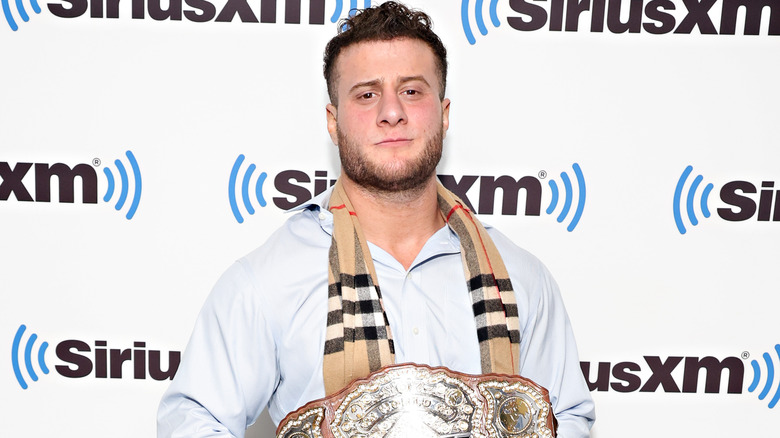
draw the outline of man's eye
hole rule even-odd
[[[375,93],[371,92],[367,92],[360,95],[361,100],[362,99],[370,99],[374,97],[375,97]]]
[[[405,90],[403,94],[410,95],[410,96],[419,94],[420,93],[416,90]]]

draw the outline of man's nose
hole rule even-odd
[[[403,103],[398,95],[392,92],[383,94],[382,99],[381,97],[379,112],[377,118],[377,124],[380,125],[384,123],[394,126],[399,123],[404,123],[408,120],[405,112]]]

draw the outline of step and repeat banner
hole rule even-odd
[[[560,283],[578,341],[582,368],[598,408],[593,437],[772,436],[780,422],[780,331],[777,314],[780,303],[780,83],[780,0],[417,0],[408,4],[426,10],[449,50],[451,121],[439,177],[481,216],[545,262]],[[198,311],[218,276],[236,259],[260,245],[288,216],[284,211],[325,190],[339,174],[338,155],[326,131],[322,53],[340,18],[368,3],[361,0],[2,0],[0,92],[0,388],[4,436],[119,437],[154,436],[157,403],[176,371]],[[246,436],[273,437],[273,425],[264,415]]]

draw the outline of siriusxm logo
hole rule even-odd
[[[580,22],[583,17],[590,23],[589,32],[602,32],[606,30],[612,33],[691,34],[696,28],[700,34],[736,35],[739,16],[744,15],[744,35],[756,35],[760,34],[762,18],[768,8],[768,35],[780,35],[780,0],[581,0],[577,2],[558,0],[509,0],[509,7],[520,16],[507,16],[508,25],[517,31],[535,31],[546,27],[550,31],[579,31]],[[131,0],[129,6],[120,14],[120,0],[61,0],[62,3],[50,3],[46,6],[53,15],[63,18],[75,18],[89,13],[90,18],[118,18],[129,11],[130,17],[136,20],[150,18],[157,21],[225,22],[260,23],[277,23],[277,0],[259,0],[259,7],[247,0],[220,0],[218,4],[208,0]],[[499,27],[498,0],[461,0],[460,11],[463,30],[469,44],[475,44],[474,24],[481,35],[487,35],[486,15],[494,27]],[[308,0],[308,24],[324,24],[327,10],[325,0]],[[301,0],[285,0],[284,23],[301,24],[302,11]],[[9,0],[0,0],[7,23],[15,32],[19,27]],[[344,0],[336,0],[330,19],[335,24],[346,10]],[[16,14],[25,22],[30,20],[22,0],[15,0]],[[370,7],[371,0],[350,0],[347,11]],[[28,0],[32,9],[37,15],[42,11],[36,0]],[[720,20],[717,27],[713,17]]]
[[[502,194],[501,215],[517,215],[521,189],[525,194],[525,204],[523,212],[525,216],[539,216],[542,205],[542,180],[547,178],[547,171],[539,171],[538,177],[526,176],[516,179],[511,176],[505,175],[497,177],[487,176],[464,175],[457,181],[453,175],[439,175],[442,184],[463,200],[471,210],[484,215],[494,214],[497,193],[500,188]],[[586,199],[586,186],[584,176],[578,163],[574,163],[572,167],[574,179],[566,172],[560,172],[562,189],[553,178],[548,181],[552,199],[544,212],[549,215],[554,215],[557,210],[556,221],[562,223],[568,218],[571,218],[566,228],[570,232],[574,230],[582,217]],[[473,203],[469,192],[478,181],[479,185],[477,203]]]
[[[56,177],[60,203],[75,203],[75,195],[76,177],[80,178],[82,191],[82,204],[94,204],[98,202],[97,172],[92,168],[100,166],[102,160],[94,158],[91,166],[87,164],[79,164],[73,167],[60,163],[56,164],[19,162],[12,167],[8,162],[0,162],[0,201],[9,201],[12,193],[17,201],[28,202],[51,202],[51,190],[53,177]],[[107,189],[102,199],[107,203],[116,197],[115,210],[119,211],[128,206],[125,216],[128,220],[133,218],[140,203],[142,188],[142,180],[139,166],[134,154],[127,150],[126,154],[129,170],[119,158],[114,161],[117,178],[110,167],[104,167],[103,172],[107,182]],[[34,166],[35,197],[33,197],[23,179]]]
[[[451,175],[437,175],[442,184],[463,200],[472,211],[485,215],[494,215],[497,195],[501,193],[501,215],[518,215],[521,193],[525,193],[525,203],[521,214],[528,216],[540,216],[542,205],[542,179],[547,179],[547,172],[540,171],[538,177],[526,176],[517,179],[511,176],[485,176],[465,175],[458,179]],[[255,164],[244,165],[245,158],[243,154],[237,157],[231,170],[228,183],[228,199],[232,214],[238,223],[244,223],[244,212],[252,216],[256,213],[255,205],[265,208],[268,204],[265,192],[269,175],[263,171],[258,172]],[[582,216],[586,199],[586,188],[584,176],[579,165],[575,162],[572,166],[573,178],[566,172],[560,172],[560,184],[553,178],[547,182],[552,197],[544,213],[556,216],[557,222],[562,223],[568,219],[567,230],[571,232],[576,228]],[[273,188],[280,196],[271,197],[271,202],[280,209],[285,210],[298,206],[335,184],[336,178],[330,178],[327,171],[317,170],[312,176],[300,170],[283,170],[273,177]],[[478,190],[478,195],[471,194],[472,190]]]
[[[118,379],[124,377],[123,371],[126,363],[130,364],[133,379],[146,379],[148,375],[151,379],[160,381],[173,378],[179,366],[181,353],[177,351],[168,352],[167,369],[163,369],[162,360],[162,352],[158,350],[146,350],[146,342],[134,342],[133,347],[124,349],[108,348],[108,341],[94,341],[94,351],[87,342],[77,340],[64,340],[55,346],[56,357],[63,363],[54,366],[57,373],[66,378],[80,378],[94,374],[94,378],[107,378]],[[46,364],[47,342],[43,342],[36,348],[37,334],[32,334],[23,341],[27,327],[22,323],[16,333],[12,345],[12,367],[16,379],[22,389],[28,389],[28,377],[31,382],[36,382],[40,379],[36,371],[36,365],[42,374],[49,374],[50,370]]]
[[[749,220],[755,216],[758,221],[780,221],[780,190],[774,190],[774,181],[762,181],[760,193],[755,184],[746,181],[730,181],[722,186],[719,193],[721,201],[729,206],[716,209],[718,216],[727,221],[735,222]],[[710,183],[703,184],[705,178],[699,174],[688,183],[689,178],[694,170],[690,165],[685,168],[678,181],[675,189],[673,201],[673,214],[676,226],[681,235],[687,232],[685,225],[684,216],[688,219],[691,226],[697,226],[699,222],[698,210],[703,218],[708,218],[712,216],[711,210],[709,206],[711,193],[714,188],[714,184]],[[758,194],[757,200],[749,195]]]
[[[772,357],[767,351],[762,355],[766,369],[766,378],[761,391],[758,395],[759,400],[764,400],[769,394],[774,382],[774,372],[775,368]],[[761,368],[757,360],[752,360],[751,363],[754,373],[754,378],[748,389],[751,393],[757,390],[762,376]],[[780,399],[780,384],[779,383],[774,394],[768,405],[769,408],[774,408]],[[780,343],[774,346],[776,356],[780,361]]]
[[[743,35],[760,35],[762,18],[768,16],[767,35],[780,35],[780,1],[776,0],[583,0],[576,1],[552,0],[508,0],[509,8],[520,15],[507,17],[507,24],[517,31],[535,31],[545,28],[550,31],[578,32],[582,21],[589,23],[589,31],[599,33],[607,31],[614,34],[624,33],[673,34],[707,34],[736,35],[738,22],[744,21]],[[482,36],[488,33],[483,17],[487,8],[493,26],[498,27],[500,23],[497,11],[498,0],[491,0],[488,6],[483,0],[475,0],[473,7],[474,21]],[[475,44],[469,12],[470,0],[461,0],[461,19],[464,32],[470,44]]]
[[[232,214],[238,223],[243,223],[244,219],[238,201],[238,192],[246,212],[250,215],[255,214],[254,201],[261,207],[266,207],[267,203],[264,193],[264,185],[268,176],[266,172],[259,172],[255,177],[256,164],[251,164],[242,168],[245,157],[242,153],[236,159],[231,171],[228,186],[228,196]],[[328,179],[327,171],[315,171],[313,179],[304,171],[296,170],[285,170],[278,173],[273,179],[273,187],[281,196],[272,197],[271,200],[278,209],[287,210],[302,204],[322,192],[335,183],[336,179]],[[311,186],[311,191],[307,186]]]
[[[658,356],[643,356],[645,366],[635,362],[627,361],[613,364],[609,362],[599,362],[595,371],[596,375],[592,375],[593,364],[589,362],[581,362],[581,367],[590,391],[643,392],[694,393],[698,393],[702,374],[704,378],[704,394],[721,394],[724,380],[726,392],[730,394],[742,394],[745,380],[745,367],[742,359],[750,357],[749,352],[743,352],[741,359],[737,357],[727,357],[721,360],[711,356],[701,358],[694,357],[671,356],[664,359]],[[758,389],[762,380],[763,384],[758,400],[765,400],[769,394],[773,396],[767,404],[770,409],[775,407],[780,397],[780,382],[772,395],[770,393],[775,381],[774,370],[776,366],[769,353],[764,353],[763,357],[767,372],[762,373],[762,369],[757,360],[752,360],[753,378],[748,389],[751,394]],[[773,348],[780,362],[780,343]],[[682,365],[682,374],[672,375]]]
[[[571,232],[578,224],[583,212],[586,198],[586,187],[584,178],[580,166],[575,162],[572,167],[577,183],[577,203],[570,222],[567,227],[567,231]],[[566,171],[560,174],[564,190],[564,199],[563,204],[556,219],[561,224],[569,214],[574,200],[573,184]],[[552,194],[552,199],[546,211],[548,215],[554,214],[559,198],[559,190],[554,180],[548,181]]]
[[[468,42],[472,45],[476,44],[476,39],[473,33],[469,18],[470,8],[470,0],[462,0],[461,5],[461,23]],[[485,4],[483,0],[475,0],[473,9],[474,17],[478,30],[483,36],[488,34],[488,30],[485,24],[484,15]],[[490,0],[488,7],[490,21],[494,27],[500,27],[500,22],[497,13],[497,8],[498,0]]]
[[[14,19],[10,5],[8,0],[0,0],[5,18],[8,24],[11,28],[14,31],[18,30],[18,25]],[[16,0],[15,4],[19,17],[25,22],[29,22],[29,16],[21,0]],[[30,5],[36,14],[41,14],[41,9],[36,0],[30,0]]]
[[[178,21],[185,20],[198,23],[209,22],[231,22],[235,20],[244,23],[277,23],[277,0],[261,0],[253,2],[246,0],[222,0],[217,3],[207,0],[129,0],[129,7],[120,11],[120,0],[62,0],[62,3],[50,3],[46,5],[53,15],[63,18],[75,18],[88,14],[90,18],[118,18],[127,14],[134,19],[144,19],[148,17],[157,21]],[[326,12],[326,0],[310,0],[308,7],[308,24],[325,24]],[[284,24],[300,24],[302,13],[301,0],[285,0],[284,5]],[[1,0],[7,23],[15,32],[18,28],[9,5],[9,0]],[[345,12],[344,0],[336,0],[330,19],[334,24]],[[16,0],[16,8],[23,21],[28,21],[29,17],[24,8],[21,0]],[[359,7],[358,0],[350,0],[348,12]],[[40,13],[41,9],[35,0],[29,0],[35,12]],[[370,0],[364,0],[360,3],[363,8],[370,7]]]
[[[20,325],[14,338],[12,346],[12,364],[14,373],[17,381],[23,389],[27,389],[28,385],[21,371],[20,362],[20,357],[22,338],[26,329],[26,325]],[[38,381],[38,376],[33,368],[34,363],[32,357],[33,351],[37,338],[37,334],[31,334],[27,340],[21,362],[24,364],[30,379],[33,381]],[[48,374],[49,370],[45,363],[45,354],[49,344],[47,342],[43,342],[38,348],[36,356],[38,365],[43,374]]]

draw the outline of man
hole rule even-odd
[[[159,437],[241,436],[267,406],[274,422],[310,401],[335,393],[353,381],[392,363],[415,362],[471,374],[501,373],[521,375],[548,389],[561,438],[587,437],[594,418],[593,404],[579,367],[575,343],[557,286],[542,264],[494,229],[485,230],[460,201],[438,184],[435,172],[448,126],[450,101],[443,97],[446,83],[446,51],[424,14],[390,2],[361,12],[346,21],[325,50],[325,72],[331,103],[326,107],[327,128],[340,153],[343,173],[335,187],[304,205],[265,244],[236,263],[219,280],[201,312],[176,377],[160,405],[158,423]]]

